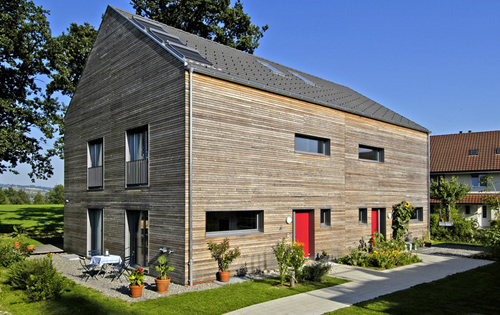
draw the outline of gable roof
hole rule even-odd
[[[445,135],[430,136],[430,172],[448,172],[500,170],[500,154],[496,153],[497,148],[500,148],[500,129],[499,131],[477,132],[464,133]],[[477,150],[478,155],[470,155],[468,150]]]
[[[116,8],[108,7],[117,12],[183,62],[197,72],[226,80],[299,99],[385,122],[428,133],[429,130],[349,88],[320,78],[238,50],[146,18]]]

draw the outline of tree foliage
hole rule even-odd
[[[53,189],[48,191],[46,195],[47,201],[51,204],[64,204],[64,186],[62,185],[55,185]]]
[[[407,201],[403,201],[399,203],[394,205],[393,206],[392,219],[393,239],[394,239],[400,242],[404,241],[409,229],[409,222],[411,218],[412,214],[416,209]]]
[[[33,200],[33,204],[46,204],[48,203],[45,197],[39,192],[36,192],[38,193],[34,196]]]
[[[430,196],[432,199],[436,199],[440,200],[440,205],[441,209],[446,210],[447,219],[451,221],[452,219],[452,209],[455,209],[456,203],[460,200],[467,196],[467,195],[471,190],[470,186],[462,183],[458,183],[456,178],[452,177],[451,181],[447,181],[444,177],[440,177],[438,182],[432,180],[430,187]]]
[[[497,182],[493,182],[493,177],[491,176],[487,176],[487,177],[483,179],[483,184],[486,184],[487,188],[482,191],[485,192],[490,192],[490,194],[488,194],[482,197],[482,202],[493,210],[493,209],[497,209],[500,210],[500,194],[496,187]],[[500,214],[497,214],[497,220],[500,216]]]
[[[30,200],[29,196],[24,190],[20,189],[17,190],[10,187],[5,190],[0,190],[0,204],[30,204]]]
[[[243,11],[243,6],[240,0],[235,1],[233,8],[230,5],[230,0],[132,0],[131,3],[137,14],[166,24],[214,41],[252,54],[259,45],[259,41],[263,36],[264,32],[268,29],[268,25],[261,27],[251,23],[251,19],[249,15]]]
[[[57,92],[71,96],[80,77],[85,60],[95,37],[95,30],[88,23],[80,27],[73,23],[67,33],[53,39],[47,17],[48,11],[28,0],[13,0],[0,2],[0,119],[0,174],[9,171],[17,174],[16,166],[22,162],[31,166],[30,179],[46,179],[54,175],[50,159],[55,155],[62,152],[61,140],[57,141],[55,148],[45,149],[48,141],[62,134],[62,117],[65,106],[53,95]]]

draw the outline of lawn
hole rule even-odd
[[[64,205],[0,205],[0,233],[12,233],[14,226],[22,228],[28,237],[35,239],[42,243],[62,244],[63,223],[64,225],[63,217]]]
[[[279,280],[271,279],[260,281],[248,281],[243,283],[227,285],[217,289],[197,292],[193,292],[156,299],[143,302],[129,303],[117,299],[105,297],[99,292],[76,284],[58,300],[28,303],[22,291],[12,290],[5,282],[7,270],[3,268],[0,272],[0,283],[1,287],[0,298],[0,308],[14,314],[90,314],[94,315],[105,314],[221,314],[255,304],[279,298],[345,283],[345,280],[328,277],[321,283],[306,283],[293,288],[285,287],[279,287]]]
[[[341,315],[346,314],[425,314],[500,314],[500,261],[494,264],[451,276],[431,283],[418,285],[409,289],[401,291],[357,304],[353,306],[335,311],[327,314]]]

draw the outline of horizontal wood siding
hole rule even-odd
[[[386,207],[389,213],[393,204],[406,199],[427,211],[427,135],[422,133],[301,101],[212,78],[195,73],[193,84],[193,132],[194,180],[193,185],[194,223],[194,273],[196,281],[214,278],[217,266],[207,249],[207,241],[220,241],[223,237],[206,237],[205,230],[206,211],[264,210],[264,233],[230,236],[231,246],[239,246],[243,253],[230,268],[233,272],[244,265],[250,270],[276,268],[272,247],[282,238],[293,239],[293,224],[285,224],[287,216],[293,217],[293,210],[314,209],[315,243],[315,255],[325,250],[334,257],[347,252],[349,247],[355,247],[360,238],[369,236],[369,225],[358,225],[358,207]],[[323,156],[294,152],[295,133],[330,139],[331,156]],[[359,144],[383,147],[386,153],[386,163],[360,162],[357,157]],[[331,227],[320,227],[320,209],[331,209]],[[412,225],[416,234],[422,234],[427,222]],[[387,230],[390,235],[391,227],[388,221]]]
[[[172,275],[175,282],[185,283],[184,234],[178,232],[184,230],[185,222],[184,194],[185,158],[184,128],[185,124],[185,95],[184,68],[181,62],[168,54],[158,45],[110,9],[104,17],[97,39],[66,117],[65,171],[66,197],[69,201],[65,208],[65,250],[82,255],[86,253],[86,208],[104,209],[104,247],[114,254],[125,255],[126,210],[147,210],[149,215],[149,259],[154,261],[161,247],[173,248],[172,264],[176,269]],[[135,183],[147,182],[147,187],[126,188],[125,131],[142,126],[149,126],[149,171],[136,174]],[[87,142],[99,138],[104,139],[103,166],[104,188],[99,191],[87,190]]]

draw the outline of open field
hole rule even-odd
[[[500,314],[499,294],[500,290],[500,262],[463,273],[453,275],[440,280],[425,284],[418,285],[409,289],[401,291],[364,302],[327,314],[332,315],[352,314],[356,315],[367,314],[454,314]]]
[[[0,205],[0,233],[13,233],[13,226],[21,227],[25,234],[29,237],[43,243],[62,244],[63,224],[64,224],[63,217],[64,205]]]
[[[323,283],[306,283],[293,288],[286,287],[278,288],[279,280],[271,279],[256,281],[249,281],[236,284],[226,285],[218,289],[180,294],[143,302],[129,303],[121,300],[105,297],[97,291],[78,285],[74,285],[64,294],[60,300],[55,300],[29,303],[21,290],[13,290],[5,283],[7,270],[3,268],[0,272],[0,283],[1,287],[0,298],[0,310],[3,309],[13,314],[91,314],[95,315],[104,314],[221,314],[251,305],[283,297],[341,284],[347,282],[345,280],[327,277]]]

